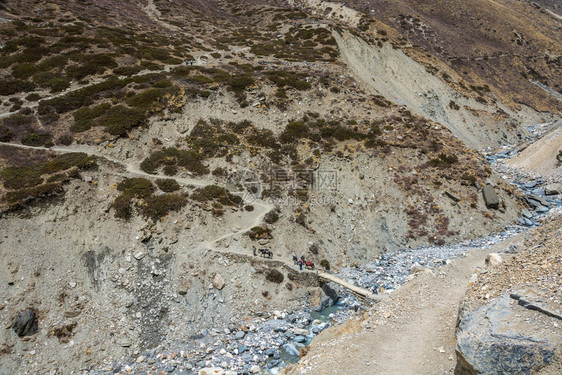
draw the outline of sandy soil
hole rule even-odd
[[[558,127],[542,138],[528,147],[506,164],[532,174],[541,174],[546,177],[553,176],[562,176],[562,165],[558,165],[557,157],[558,153],[562,151],[562,121],[560,121]]]

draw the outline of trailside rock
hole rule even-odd
[[[37,333],[38,329],[38,320],[36,315],[33,309],[29,308],[20,312],[19,312],[17,316],[13,322],[10,326],[19,337],[29,336]]]
[[[457,356],[457,366],[454,374],[461,375],[486,374],[529,374],[534,373],[538,370],[555,370],[547,373],[559,373],[561,349],[560,344],[560,329],[553,329],[553,324],[545,324],[544,319],[553,319],[539,312],[527,309],[512,301],[507,292],[499,297],[469,313],[462,316],[457,334],[456,352]]]
[[[224,288],[225,284],[225,282],[223,278],[220,274],[217,273],[213,279],[212,283],[215,288],[219,290],[221,290]]]
[[[484,187],[483,192],[483,196],[487,207],[491,208],[496,209],[499,207],[499,198],[494,188],[489,184],[488,184]]]
[[[502,261],[502,259],[500,255],[496,253],[491,253],[489,254],[488,254],[485,260],[485,264],[488,266],[493,266],[501,263]]]

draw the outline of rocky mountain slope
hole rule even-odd
[[[267,310],[297,308],[317,292],[318,280],[300,279],[275,259],[289,259],[293,250],[332,270],[370,262],[381,254],[424,245],[439,245],[491,234],[518,220],[526,203],[517,189],[492,170],[480,150],[533,139],[525,126],[557,120],[560,108],[560,26],[555,5],[510,1],[450,2],[445,6],[423,2],[217,1],[50,1],[8,0],[0,3],[0,210],[0,284],[0,319],[9,327],[18,313],[33,308],[38,333],[20,338],[12,330],[0,332],[0,373],[11,373],[22,364],[30,372],[87,370],[124,360],[159,345],[171,345],[217,325],[237,324]],[[273,262],[252,256],[252,246],[272,248]]]

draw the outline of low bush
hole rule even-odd
[[[161,195],[151,196],[145,199],[145,203],[141,205],[140,210],[142,215],[147,218],[151,218],[156,220],[163,217],[172,211],[179,211],[182,207],[186,205],[187,201],[186,196],[179,194],[163,194]]]
[[[52,137],[51,133],[47,132],[32,132],[24,135],[21,140],[21,143],[25,145],[32,146],[43,146],[50,142]]]
[[[174,192],[180,189],[180,186],[176,180],[172,179],[157,179],[156,182],[158,188],[164,192]]]
[[[113,69],[113,73],[116,75],[121,76],[130,76],[134,75],[138,73],[142,70],[142,66],[124,66]]]
[[[35,85],[31,82],[23,80],[13,79],[8,78],[6,79],[0,79],[0,95],[6,96],[21,92],[27,92],[31,91],[35,89]]]
[[[229,79],[228,84],[229,89],[230,89],[235,92],[241,92],[245,90],[246,88],[255,84],[255,80],[253,77],[246,75],[240,75],[236,76],[233,76]]]
[[[100,125],[105,127],[107,132],[112,135],[121,136],[125,135],[131,128],[143,125],[146,118],[145,114],[140,110],[133,108],[128,108],[121,105],[110,107],[110,109],[103,115]]]
[[[284,143],[291,143],[302,138],[307,137],[308,133],[308,129],[306,125],[305,125],[303,121],[290,121],[286,126],[285,130],[281,133],[280,140]]]
[[[26,79],[30,77],[37,72],[37,68],[35,64],[29,63],[21,63],[23,64],[16,65],[12,68],[12,72],[11,73],[14,78],[22,79]]]
[[[209,185],[197,190],[192,194],[191,199],[201,202],[216,202],[221,204],[225,206],[239,206],[243,201],[241,197],[233,195],[229,191],[222,187],[215,185]]]
[[[272,210],[267,213],[264,218],[264,221],[269,224],[272,224],[278,221],[279,219],[279,214],[275,211]]]
[[[459,158],[455,155],[449,155],[442,153],[436,158],[432,159],[428,162],[429,165],[433,167],[446,168],[451,166],[457,163]]]
[[[131,204],[131,197],[124,194],[120,194],[113,202],[113,207],[115,211],[115,216],[118,218],[124,219],[126,220],[130,218],[132,213]]]
[[[141,162],[141,169],[147,173],[154,174],[161,165],[178,167],[177,166],[183,167],[195,174],[200,175],[209,173],[208,167],[203,164],[201,155],[194,151],[190,150],[180,150],[173,148],[168,148],[156,152]],[[172,175],[176,173],[170,174],[166,175]]]
[[[33,76],[33,81],[39,86],[45,88],[49,88],[52,93],[62,91],[66,89],[70,86],[70,81],[67,77],[57,73],[49,72],[39,72]]]
[[[14,137],[14,133],[7,128],[3,126],[0,126],[0,142],[10,142]]]
[[[41,99],[41,97],[40,95],[36,93],[33,93],[28,95],[24,98],[28,101],[32,102],[37,101]]]
[[[272,269],[268,271],[266,275],[266,280],[271,282],[279,284],[283,282],[284,280],[284,275],[279,271],[275,269]]]
[[[330,270],[330,264],[328,260],[326,259],[322,259],[320,262],[320,267],[321,265],[324,269],[329,270]]]
[[[252,228],[247,233],[250,238],[254,240],[262,238],[272,238],[271,233],[271,229],[261,226],[257,226]]]
[[[6,201],[11,204],[17,204],[25,202],[44,197],[56,195],[63,193],[62,183],[58,182],[50,183],[44,184],[30,188],[7,192],[5,196]]]
[[[150,180],[143,178],[129,178],[124,180],[118,184],[117,189],[123,193],[123,195],[130,197],[142,198],[146,198],[150,196],[154,191],[154,186]]]
[[[56,143],[68,146],[71,145],[74,139],[72,135],[67,133],[65,133],[58,138]]]

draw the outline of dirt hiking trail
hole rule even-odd
[[[456,365],[455,346],[455,330],[459,305],[465,295],[466,290],[476,267],[484,267],[485,258],[489,253],[503,249],[512,244],[519,243],[524,239],[524,234],[520,234],[485,250],[475,249],[443,268],[418,272],[415,277],[374,307],[370,316],[362,322],[353,319],[342,326],[329,329],[314,339],[307,354],[296,364],[287,369],[287,374],[382,374],[386,375],[431,374],[452,374]]]

